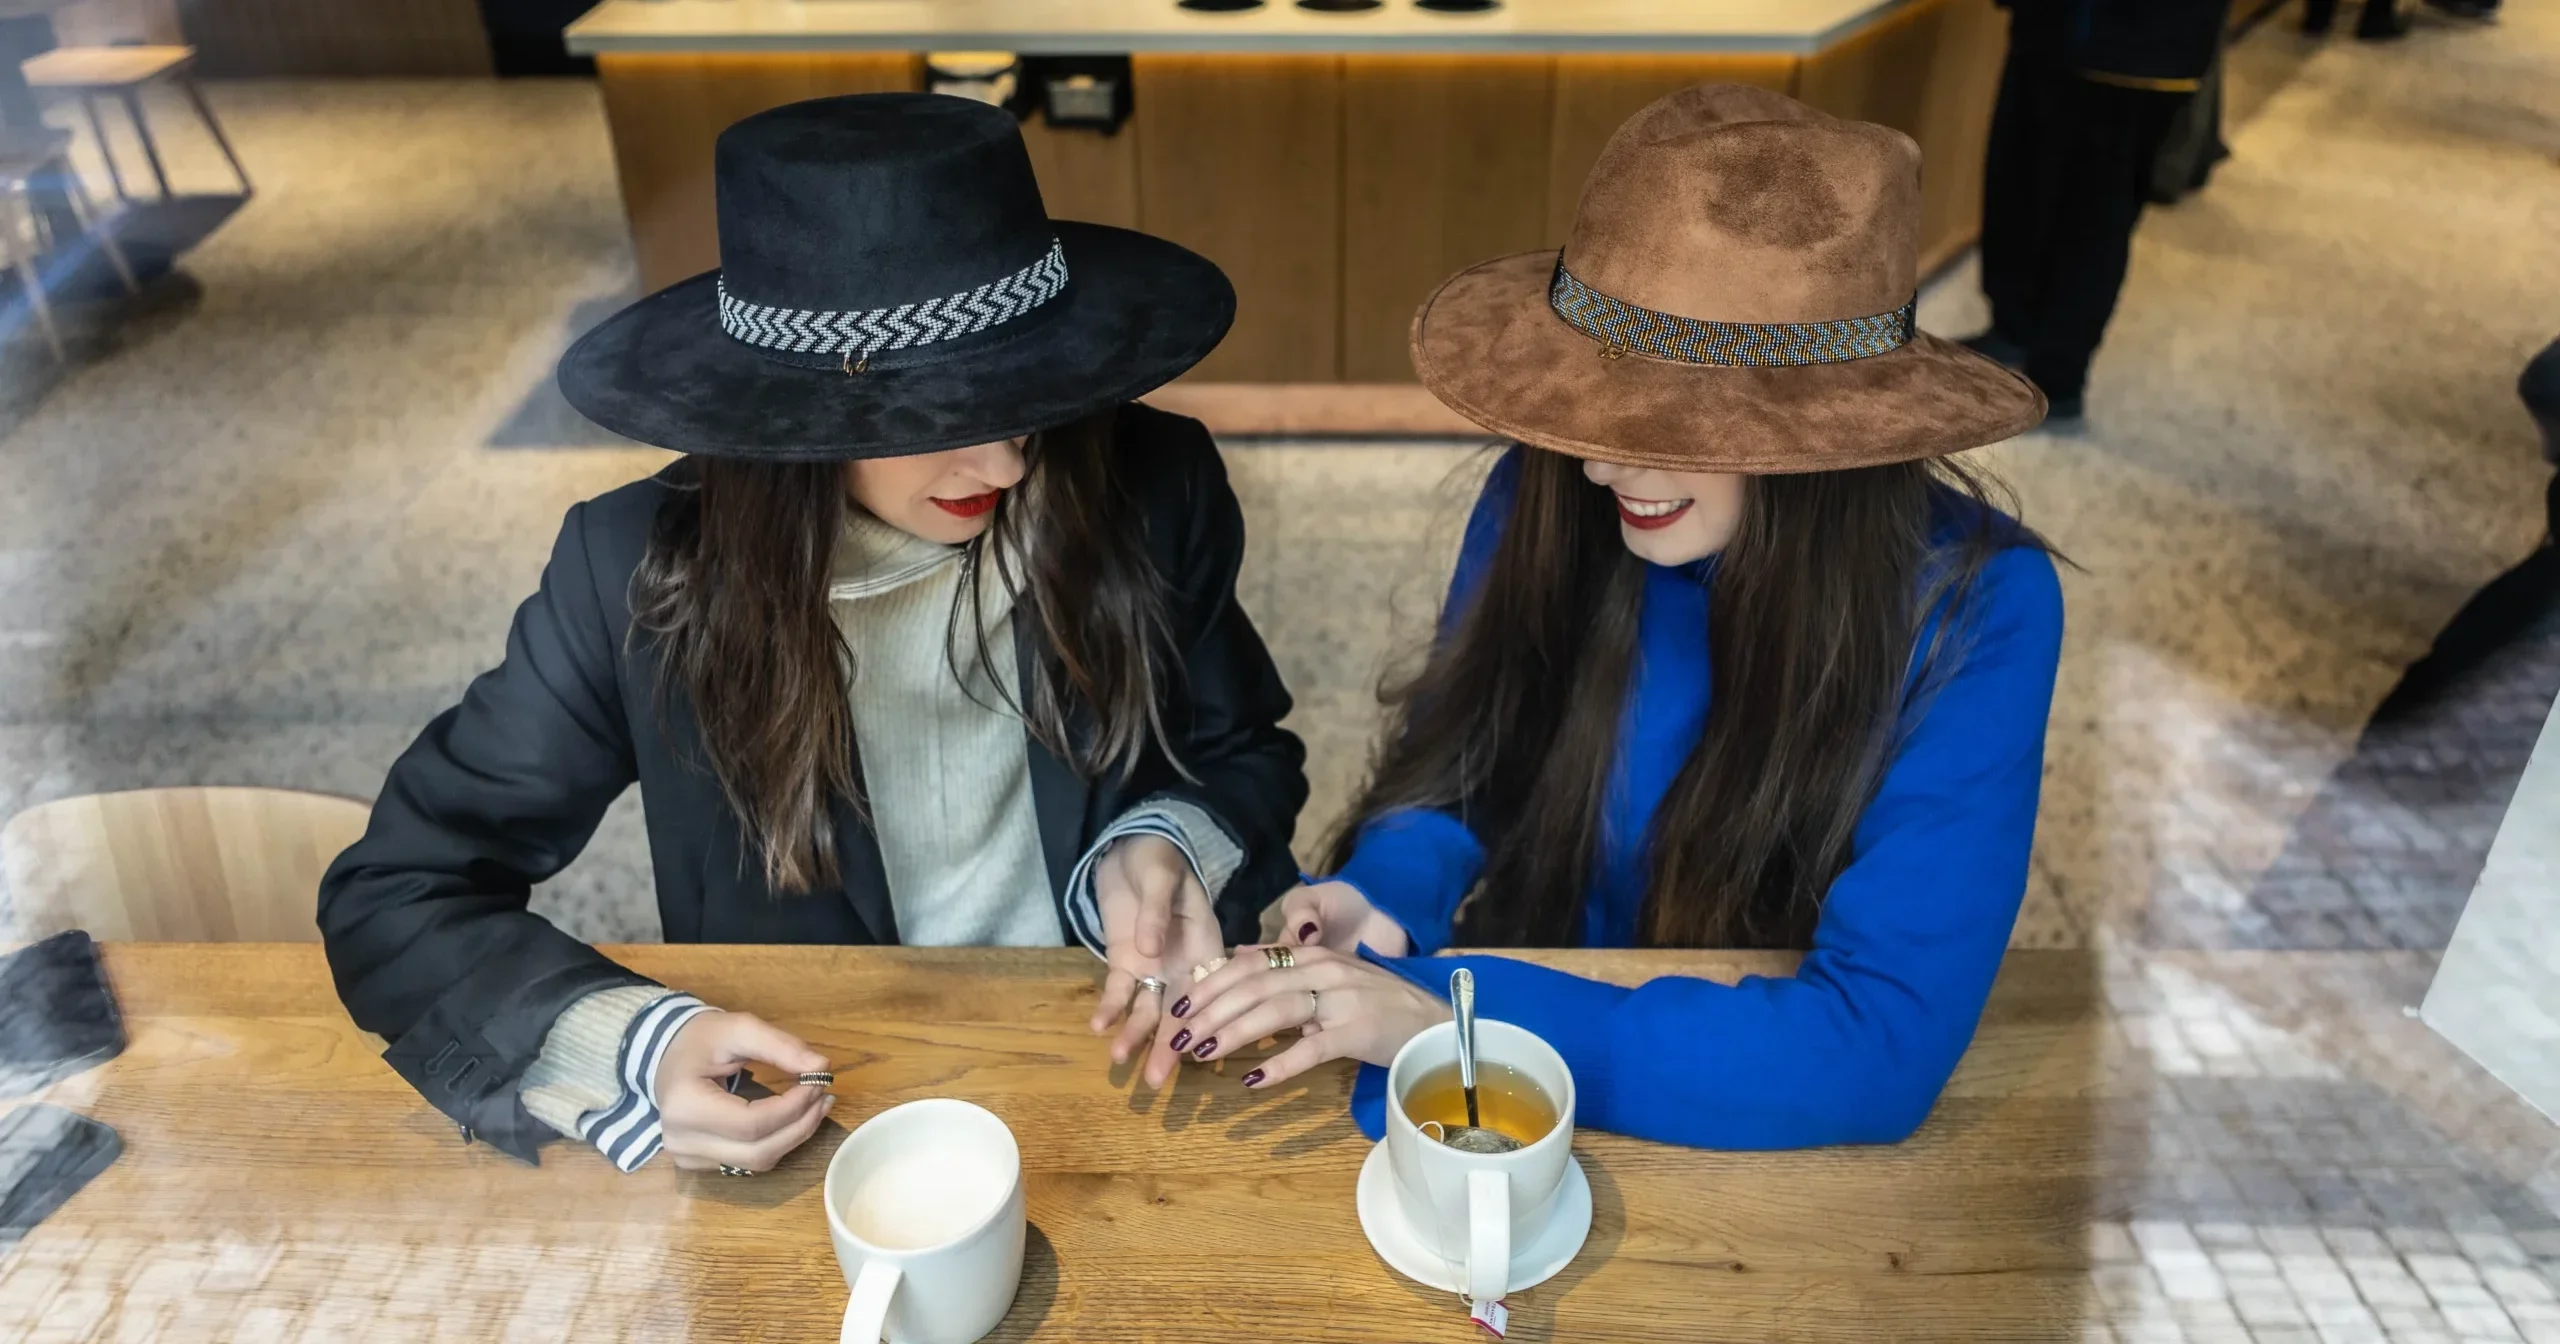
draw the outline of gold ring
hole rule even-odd
[[[1195,984],[1206,979],[1229,962],[1229,957],[1222,955],[1191,969],[1192,978]]]
[[[1294,955],[1291,949],[1283,946],[1271,946],[1263,949],[1268,968],[1273,970],[1288,969],[1294,965]]]
[[[726,1177],[751,1177],[755,1175],[754,1171],[742,1167],[729,1164],[720,1164],[717,1169],[719,1174]]]

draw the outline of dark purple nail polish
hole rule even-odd
[[[1192,1052],[1195,1058],[1206,1060],[1215,1051],[1217,1044],[1217,1039],[1213,1036],[1200,1042]]]
[[[1259,1086],[1265,1078],[1265,1071],[1258,1068],[1246,1073],[1241,1080],[1243,1086],[1250,1088]]]
[[[1177,1032],[1170,1042],[1170,1048],[1176,1052],[1182,1051],[1190,1041],[1191,1033],[1187,1028]]]
[[[1298,932],[1298,937],[1302,942],[1312,938],[1316,934],[1318,927],[1314,921],[1303,923]]]
[[[1169,1009],[1171,1016],[1181,1018],[1186,1016],[1192,1003],[1188,997],[1184,996],[1176,1000]]]

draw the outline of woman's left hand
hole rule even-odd
[[[1402,977],[1355,956],[1317,946],[1286,949],[1295,964],[1275,969],[1264,947],[1238,948],[1231,961],[1192,989],[1185,1002],[1175,1004],[1182,1028],[1170,1043],[1196,1061],[1213,1061],[1262,1039],[1295,1029],[1301,1037],[1240,1080],[1248,1087],[1262,1087],[1285,1080],[1329,1060],[1348,1058],[1385,1066],[1412,1036],[1453,1016],[1446,1002]]]
[[[1149,1086],[1162,1088],[1178,1064],[1168,1040],[1175,1030],[1163,1013],[1168,996],[1182,996],[1193,982],[1191,968],[1215,961],[1225,951],[1214,905],[1180,849],[1161,836],[1141,834],[1116,842],[1097,863],[1093,878],[1109,970],[1089,1029],[1097,1033],[1117,1030],[1110,1050],[1114,1064],[1126,1064],[1143,1049],[1148,1057],[1143,1073]],[[1142,988],[1142,977],[1162,981],[1164,990]]]

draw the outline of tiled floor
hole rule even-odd
[[[2451,935],[2543,721],[2560,692],[2560,611],[2467,678],[2459,693],[2407,722],[2374,725],[2335,769],[2299,817],[2282,852],[2246,888],[2246,899],[2235,906],[2218,904],[2188,889],[2155,897],[2146,930],[2153,945],[2288,948],[2442,948]]]
[[[2081,431],[2036,434],[1990,452],[2030,517],[2077,560],[2033,887],[2015,941],[2097,949],[2110,1013],[2108,1095],[2140,1098],[2101,1117],[2108,1172],[2090,1229],[2089,1338],[2136,1341],[2560,1340],[2560,1133],[2403,1013],[2420,998],[2560,678],[2560,628],[2546,628],[2440,713],[2358,743],[2366,713],[2467,592],[2537,541],[2543,468],[2510,388],[2521,362],[2560,328],[2560,13],[2521,4],[2495,29],[2430,20],[2401,45],[2310,44],[2270,25],[2233,56],[2234,157],[2203,195],[2148,219]],[[0,358],[0,812],[74,792],[173,782],[265,782],[368,796],[406,739],[492,657],[565,506],[664,460],[585,426],[547,387],[562,342],[623,300],[632,280],[594,93],[576,82],[232,85],[214,91],[262,192],[133,323],[87,341],[77,370],[57,379],[23,337]],[[1301,845],[1310,850],[1362,769],[1378,676],[1424,632],[1482,452],[1472,444],[1228,444],[1252,536],[1243,592],[1297,692],[1317,790]],[[655,936],[635,800],[628,798],[542,906],[584,937]],[[1923,323],[1950,333],[1981,321],[1967,270],[1925,296]],[[218,180],[208,146],[179,142],[174,170]]]

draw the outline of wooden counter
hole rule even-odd
[[[651,289],[717,265],[710,182],[712,142],[722,127],[763,107],[820,94],[922,87],[925,49],[1134,51],[1134,118],[1115,135],[1025,125],[1051,212],[1160,234],[1210,256],[1234,278],[1241,305],[1236,330],[1190,381],[1304,384],[1410,383],[1405,334],[1415,306],[1449,273],[1500,253],[1561,245],[1587,171],[1615,126],[1656,96],[1693,83],[1724,79],[1778,89],[1839,115],[1882,122],[1910,132],[1925,151],[1923,254],[1931,268],[1962,250],[1978,233],[1982,164],[2005,27],[1991,0],[1517,0],[1490,15],[1454,18],[1412,9],[1406,0],[1360,15],[1309,14],[1282,0],[1240,15],[1197,15],[1160,0],[1040,6],[1025,0],[609,0],[569,29],[572,48],[596,54],[643,283]]]
[[[1278,0],[1249,11],[1205,12],[1184,9],[1172,0],[687,0],[608,0],[570,26],[569,45],[579,52],[999,49],[1030,53],[1175,51],[1482,54],[1502,52],[1624,51],[1668,52],[1817,51],[1911,0],[1509,0],[1484,13],[1437,13],[1397,0],[1360,12],[1312,11]]]
[[[844,1129],[900,1100],[963,1096],[1003,1116],[1022,1144],[1031,1230],[1023,1289],[997,1340],[1459,1342],[1478,1338],[1448,1297],[1396,1277],[1365,1244],[1353,1209],[1354,1176],[1369,1147],[1346,1118],[1347,1065],[1260,1094],[1196,1067],[1163,1096],[1132,1087],[1083,1028],[1096,986],[1083,952],[645,946],[617,952],[637,969],[797,1030],[837,1061],[838,1114],[779,1170],[749,1181],[683,1174],[661,1161],[630,1177],[564,1142],[536,1169],[470,1144],[394,1076],[336,1002],[317,946],[112,945],[106,961],[132,1035],[122,1058],[56,1087],[49,1100],[90,1113],[123,1134],[125,1156],[0,1261],[0,1333],[28,1340],[833,1340],[846,1293],[825,1234],[819,1178]],[[1896,1147],[1762,1154],[1689,1151],[1583,1131],[1575,1145],[1593,1186],[1596,1222],[1582,1256],[1553,1282],[1513,1296],[1513,1340],[2057,1340],[2077,1337],[2108,1108],[2096,966],[2083,953],[2012,952],[1974,1047],[1924,1130]],[[1762,954],[1561,953],[1538,960],[1631,983],[1670,973],[1779,972],[1787,959]]]

